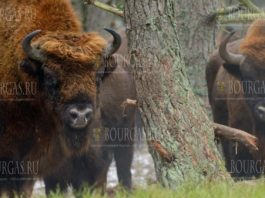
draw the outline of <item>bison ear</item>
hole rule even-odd
[[[44,75],[43,74],[42,64],[39,62],[32,60],[26,58],[25,60],[24,58],[20,64],[20,68],[22,72],[26,73],[31,76],[35,77],[40,78]]]
[[[24,59],[20,64],[20,67],[22,71],[32,76],[36,76],[37,72],[37,68],[35,64],[36,63],[32,63],[34,62],[28,59]]]
[[[235,77],[240,79],[241,77],[240,66],[227,63],[224,63],[223,66],[227,72]]]

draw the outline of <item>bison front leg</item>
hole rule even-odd
[[[31,179],[33,180],[28,180],[22,181],[21,185],[20,183],[19,193],[21,196],[22,197],[31,197],[33,191],[35,180]]]
[[[229,153],[230,157],[229,166],[229,170],[231,174],[232,177],[237,180],[238,179],[250,179],[253,177],[257,177],[260,175],[259,171],[260,170],[256,168],[256,165],[258,165],[253,157],[254,157],[246,146],[241,143],[237,143],[233,141],[229,141]],[[228,103],[229,113],[229,117],[228,126],[232,127],[233,128],[244,130],[250,132],[254,131],[253,130],[253,122],[248,108],[246,108],[245,104],[241,102],[241,103],[237,101],[229,101]],[[237,116],[241,114],[244,114],[241,116]]]
[[[67,189],[67,185],[65,181],[58,180],[56,176],[51,176],[49,177],[44,178],[45,187],[45,191],[46,195],[50,195],[52,192],[56,192],[58,189],[63,192],[65,192]]]
[[[23,174],[23,169],[22,169],[20,161],[13,160],[13,159],[6,158],[2,158],[0,159],[1,165],[0,163],[1,168],[0,175],[0,197],[10,197],[10,198],[19,196],[20,197],[30,197],[33,191],[33,188],[35,181],[32,175],[27,175]],[[16,166],[16,164],[20,164],[20,166]]]
[[[132,181],[131,168],[133,157],[133,145],[131,142],[130,144],[120,145],[118,147],[114,148],[114,157],[116,164],[117,171],[119,183],[128,189],[131,189],[132,185]]]

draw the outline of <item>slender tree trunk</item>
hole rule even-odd
[[[252,2],[253,3],[258,6],[260,7],[264,7],[265,3],[264,0],[251,0]],[[236,4],[238,4],[238,1],[236,0],[223,0],[227,5]]]
[[[149,145],[150,151],[154,160],[155,164],[157,178],[164,186],[168,187],[175,188],[187,181],[201,181],[205,179],[224,178],[229,178],[224,168],[223,163],[215,145],[213,127],[211,122],[195,97],[190,86],[186,72],[182,49],[179,40],[181,26],[176,24],[176,19],[179,14],[176,9],[179,5],[177,0],[126,0],[125,12],[128,31],[129,45],[131,55],[131,64],[133,68],[137,91],[139,104]],[[193,6],[197,4],[198,0],[193,0]]]
[[[217,38],[217,45],[219,45],[222,40],[228,33],[232,31],[236,31],[236,35],[234,38],[236,39],[243,38],[245,35],[250,24],[246,24],[244,23],[240,24],[232,23],[233,24],[228,24],[220,27],[219,30],[220,28],[219,34],[219,38]],[[257,6],[259,8],[264,10],[265,12],[265,1],[263,0],[251,0],[251,2]],[[238,0],[223,0],[221,6],[224,7],[238,4],[239,3]]]

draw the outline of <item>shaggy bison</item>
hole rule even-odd
[[[67,186],[72,186],[75,190],[79,191],[85,184],[93,187],[105,186],[106,182],[107,172],[113,157],[114,157],[116,164],[119,182],[129,190],[131,187],[131,169],[130,171],[133,156],[134,131],[136,115],[136,107],[131,106],[123,107],[122,105],[126,99],[136,99],[136,93],[133,79],[130,73],[125,69],[129,67],[127,61],[119,55],[115,55],[117,68],[116,66],[110,74],[105,74],[103,81],[99,89],[99,101],[102,118],[102,126],[106,136],[100,150],[97,154],[89,152],[79,157],[73,157],[66,161],[62,167],[56,172],[44,179],[46,191],[47,195],[58,187],[63,191],[67,191]]]
[[[240,178],[249,178],[261,175],[263,171],[265,156],[265,149],[264,151],[265,139],[264,131],[265,129],[265,87],[265,38],[264,34],[265,30],[265,20],[257,20],[249,27],[248,32],[244,39],[228,43],[233,33],[226,37],[222,42],[219,48],[219,53],[215,52],[211,57],[206,70],[209,99],[212,109],[215,122],[243,130],[253,134],[259,139],[259,151],[255,154],[251,154],[247,148],[242,145],[226,140],[221,140],[227,169],[233,177]]]
[[[1,44],[0,53],[0,83],[1,87],[0,96],[0,122],[1,126],[0,143],[0,195],[6,194],[11,197],[14,192],[21,194],[30,195],[35,178],[44,177],[52,173],[68,157],[81,154],[88,151],[92,152],[96,148],[91,148],[92,143],[100,142],[102,138],[96,138],[92,130],[101,127],[100,118],[101,114],[97,98],[97,71],[105,69],[113,59],[112,54],[120,47],[120,36],[111,29],[106,30],[114,36],[113,43],[107,46],[107,42],[96,33],[83,33],[77,18],[74,13],[68,0],[47,0],[43,1],[33,0],[29,1],[23,0],[0,1],[0,10],[14,9],[22,12],[28,8],[36,15],[15,15],[12,21],[9,16],[3,16],[0,25],[0,40]],[[100,137],[105,133],[99,133]]]

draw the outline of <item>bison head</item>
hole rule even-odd
[[[225,62],[223,65],[226,70],[227,71],[241,81],[246,101],[252,112],[256,121],[256,125],[263,125],[265,121],[265,62],[248,54],[235,54],[229,51],[227,47],[227,44],[234,33],[232,33],[226,37],[221,44],[219,50],[220,55]],[[255,49],[255,50],[260,51],[256,48],[260,46],[255,45],[251,47]],[[241,46],[242,48],[242,43]]]
[[[47,111],[52,111],[62,133],[60,134],[66,145],[74,148],[78,148],[85,144],[86,137],[91,128],[97,125],[99,113],[97,106],[97,76],[99,70],[104,71],[110,66],[109,64],[112,59],[112,54],[117,51],[121,43],[121,38],[116,32],[110,29],[104,29],[113,35],[114,41],[108,45],[102,37],[95,33],[89,33],[49,32],[44,33],[39,30],[33,32],[25,36],[22,43],[22,47],[27,57],[21,64],[21,69],[28,74],[36,78],[38,83],[40,92],[39,97]]]

